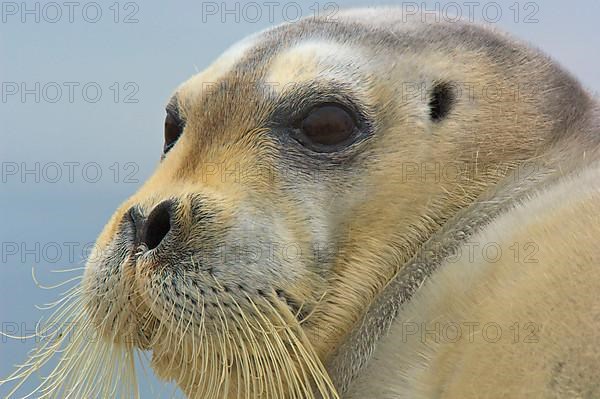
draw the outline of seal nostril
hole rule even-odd
[[[143,229],[141,240],[150,250],[156,248],[168,233],[171,227],[171,220],[172,201],[164,201],[155,207],[150,214],[147,219]]]
[[[144,225],[145,220],[139,209],[135,206],[130,208],[127,214],[133,230],[133,238],[135,245],[139,244],[142,233],[142,229]]]

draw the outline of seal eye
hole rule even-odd
[[[163,153],[166,154],[174,145],[178,139],[182,135],[184,125],[178,116],[167,110],[167,115],[165,119],[164,128],[164,144]]]
[[[314,108],[305,116],[300,125],[300,128],[304,137],[307,141],[325,151],[333,146],[337,146],[348,143],[354,137],[357,130],[356,124],[354,119],[346,109],[341,106],[334,104],[325,104]]]

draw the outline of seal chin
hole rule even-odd
[[[84,300],[86,312],[98,333],[107,344],[131,351],[135,349],[152,351],[152,367],[158,376],[167,380],[173,380],[191,397],[239,397],[242,393],[268,389],[269,397],[287,397],[286,392],[302,393],[306,398],[312,385],[320,386],[322,392],[334,392],[333,388],[321,363],[298,319],[304,315],[303,309],[311,309],[313,305],[301,300],[290,286],[280,290],[279,285],[262,285],[258,289],[251,281],[222,273],[226,268],[213,258],[190,256],[187,262],[182,257],[166,256],[162,248],[146,249],[143,244],[136,244],[127,235],[131,226],[129,218],[114,239],[90,258],[84,278]],[[177,252],[198,253],[196,246],[189,246]],[[244,375],[249,369],[255,374],[248,383]],[[225,382],[220,384],[213,383],[223,378]],[[263,388],[253,384],[266,384]]]

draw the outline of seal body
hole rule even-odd
[[[600,307],[595,294],[600,286],[599,264],[600,252],[595,243],[600,235],[597,213],[600,209],[600,167],[595,163],[547,185],[498,217],[462,244],[455,253],[442,262],[418,291],[400,310],[387,335],[378,342],[371,361],[351,385],[347,397],[408,398],[494,398],[515,397],[558,398],[573,397],[591,398],[599,396],[598,369],[600,358],[596,329],[600,315]]]
[[[105,353],[104,362],[123,360],[127,370],[135,349],[152,350],[152,367],[161,378],[175,381],[190,398],[293,398],[332,397],[375,398],[482,397],[534,395],[597,395],[593,374],[600,356],[584,344],[598,324],[597,273],[599,129],[596,102],[576,81],[548,57],[489,28],[463,23],[426,23],[408,19],[393,9],[347,11],[334,20],[312,18],[270,29],[245,39],[176,90],[168,105],[162,159],[153,176],[116,210],[99,237],[85,272],[75,312],[79,324],[97,333],[99,341],[76,340],[47,384],[91,398],[98,392],[114,395],[112,368],[89,368],[78,374],[89,353]],[[503,339],[492,345],[487,322],[501,327]],[[462,339],[447,340],[454,322],[466,332]],[[518,334],[518,345],[506,342],[511,326]],[[539,344],[524,345],[527,333],[539,338]],[[465,259],[473,245],[473,239],[479,252]],[[587,335],[570,341],[573,330]],[[487,341],[464,341],[482,335]]]
[[[516,56],[516,65],[507,58],[502,62],[511,82],[519,81],[509,71],[516,70],[534,80],[544,75],[562,80],[561,87],[570,89],[555,97],[548,86],[539,83],[529,86],[555,105],[570,97],[575,101],[572,105],[565,103],[555,109],[555,116],[571,114],[552,140],[538,148],[537,154],[486,189],[478,198],[447,219],[442,227],[431,235],[381,291],[335,353],[327,361],[328,369],[337,386],[349,397],[407,398],[452,397],[594,397],[598,395],[596,382],[600,355],[592,343],[595,339],[584,333],[573,333],[569,326],[588,326],[591,332],[597,324],[599,304],[592,293],[598,288],[598,252],[591,243],[598,237],[596,210],[598,206],[598,106],[569,75],[536,51],[529,49],[526,57]],[[484,34],[438,24],[433,30],[453,36],[462,42],[461,50],[470,43],[494,49],[496,59],[517,54],[523,47],[500,34],[490,37]],[[530,128],[520,127],[531,142],[549,121],[546,117],[538,118],[530,115]],[[555,65],[551,70],[523,71],[542,58],[544,66]],[[369,24],[363,12],[352,12],[351,17],[356,21]],[[390,29],[402,36],[406,26],[392,23]],[[502,81],[489,76],[486,87],[490,88]],[[401,18],[391,12],[381,19],[387,21]],[[514,97],[514,104],[523,105],[531,101]],[[427,169],[420,181],[427,181]],[[543,106],[539,110],[543,115],[548,109]]]
[[[468,24],[410,22],[395,10],[351,10],[335,21],[309,19],[268,30],[237,44],[206,70],[177,88],[170,105],[177,129],[166,131],[165,155],[154,176],[116,212],[97,242],[104,253],[88,264],[85,281],[88,312],[101,330],[113,318],[117,327],[105,335],[114,341],[116,331],[130,331],[137,346],[154,350],[154,368],[162,378],[173,379],[191,396],[254,396],[263,391],[273,396],[307,397],[314,388],[324,396],[337,394],[329,375],[342,393],[348,388],[339,382],[335,359],[344,359],[344,345],[351,345],[353,331],[371,312],[383,292],[419,251],[445,229],[464,230],[463,221],[475,218],[466,236],[497,242],[504,254],[501,262],[490,265],[478,258],[472,262],[452,264],[437,250],[438,262],[424,262],[426,273],[412,281],[426,285],[394,318],[379,321],[385,341],[377,343],[378,331],[366,332],[376,354],[345,362],[362,376],[354,384],[358,397],[374,395],[374,375],[391,376],[379,385],[395,395],[430,397],[451,382],[458,393],[485,383],[467,368],[451,380],[452,359],[463,359],[502,352],[499,346],[422,345],[398,343],[397,325],[418,314],[423,323],[445,318],[497,318],[525,325],[528,312],[539,311],[531,321],[535,326],[548,325],[546,318],[556,314],[578,314],[588,325],[593,319],[585,285],[565,297],[580,298],[572,307],[551,307],[561,297],[559,285],[574,266],[563,261],[575,253],[590,269],[597,254],[563,225],[562,219],[594,214],[596,198],[574,193],[554,212],[550,203],[579,182],[594,180],[584,165],[597,159],[596,104],[576,81],[547,57],[493,30]],[[539,266],[524,268],[506,255],[515,242],[524,257],[531,241],[539,253]],[[166,206],[167,232],[153,249],[146,244],[161,226],[152,215]],[[542,353],[556,353],[554,364],[565,363],[562,333]],[[136,237],[127,225],[133,211],[144,221],[147,237]],[[453,291],[479,298],[493,280],[485,304],[471,303]],[[521,355],[516,346],[497,367],[509,367]],[[346,141],[335,141],[339,126],[353,125]],[[551,386],[551,372],[529,387]],[[593,227],[571,226],[594,238]],[[436,303],[454,306],[455,314],[446,314]],[[406,385],[397,385],[395,372],[406,376]],[[428,357],[416,376],[418,356]],[[582,168],[581,177],[560,177]],[[534,305],[527,296],[533,290],[539,294]],[[545,283],[537,274],[554,276]],[[522,279],[522,288],[509,278]],[[458,238],[453,247],[467,245]],[[307,132],[315,123],[323,128]]]

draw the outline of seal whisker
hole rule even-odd
[[[35,265],[31,267],[31,275],[33,280],[37,287],[46,290],[52,290],[63,286],[72,282],[77,281],[82,279],[82,276],[80,275],[70,278],[60,283],[51,286],[43,285],[38,279],[35,273]]]

